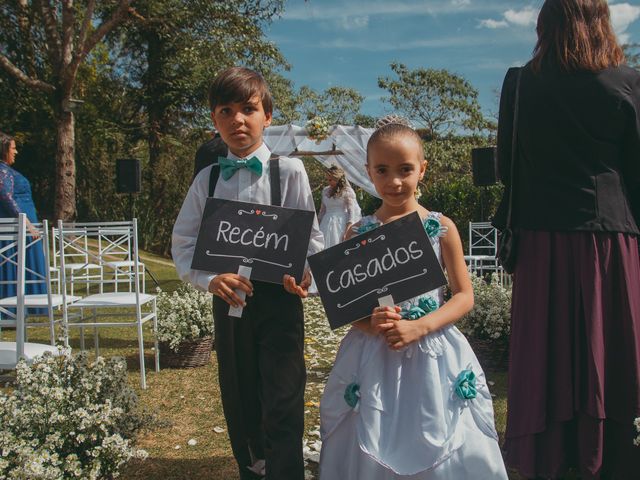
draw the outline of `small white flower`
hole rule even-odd
[[[193,446],[197,445],[197,441],[196,440],[192,438],[193,439],[189,439],[187,443],[189,446]]]

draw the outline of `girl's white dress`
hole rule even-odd
[[[325,249],[342,242],[345,232],[348,223],[354,224],[360,220],[360,209],[354,191],[351,187],[347,186],[343,190],[341,194],[333,197],[329,196],[332,187],[324,187],[322,194],[322,199],[321,208],[319,213],[320,223],[319,227],[324,237]]]
[[[373,336],[352,327],[342,342],[320,404],[322,446],[320,464],[320,480],[389,480],[393,479],[430,480],[494,480],[507,479],[495,429],[492,400],[484,374],[466,338],[455,326],[450,325],[411,344],[402,351],[392,351],[381,336]],[[406,317],[419,306],[432,310],[443,304],[443,289],[437,289],[401,304]],[[446,234],[439,221],[441,214],[432,211],[425,220],[425,226],[441,265],[440,237]],[[360,233],[380,224],[374,216],[362,218]]]

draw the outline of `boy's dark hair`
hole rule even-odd
[[[264,112],[270,114],[273,110],[273,100],[267,84],[265,80],[261,74],[245,67],[230,67],[218,74],[211,84],[209,90],[209,102],[212,113],[216,106],[221,104],[238,103],[246,102],[256,95],[260,97]]]
[[[374,131],[367,143],[367,162],[371,147],[377,143],[395,138],[406,136],[413,138],[417,142],[422,152],[422,139],[418,133],[411,127],[400,123],[389,123]]]

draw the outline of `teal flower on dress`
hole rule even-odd
[[[361,234],[366,233],[375,229],[379,227],[380,225],[379,223],[375,222],[370,222],[372,223],[368,223],[362,224],[355,229],[355,230],[357,234]]]
[[[355,408],[359,400],[360,395],[359,392],[360,388],[359,384],[353,382],[348,385],[345,389],[344,397],[345,401],[351,408]]]
[[[425,315],[427,313],[423,309],[418,306],[412,305],[410,308],[401,310],[400,314],[403,319],[415,320]]]
[[[438,309],[438,304],[436,300],[429,296],[424,296],[419,299],[417,305],[412,305],[408,308],[403,308],[400,313],[402,319],[415,320],[432,312]]]
[[[429,296],[421,297],[418,302],[418,306],[427,314],[433,312],[439,308],[438,302],[434,298]]]
[[[456,395],[463,400],[468,400],[476,398],[477,394],[476,383],[476,376],[472,370],[463,370],[458,376],[454,384],[454,387]]]
[[[427,234],[430,238],[435,238],[441,235],[443,231],[441,223],[437,218],[429,217],[424,223],[424,227]]]

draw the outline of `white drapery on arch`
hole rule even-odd
[[[264,141],[274,154],[285,156],[299,156],[301,151],[306,155],[311,155],[326,167],[335,164],[343,169],[349,181],[365,190],[369,194],[379,197],[366,171],[366,144],[374,129],[352,126],[337,125],[331,128],[328,138],[318,142],[307,137],[306,128],[293,125],[269,126],[264,132]],[[338,154],[327,153],[333,151],[342,152]]]

